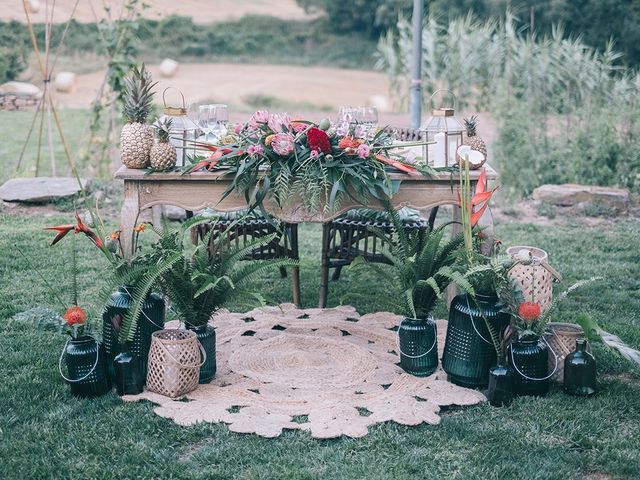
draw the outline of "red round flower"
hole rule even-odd
[[[326,132],[318,128],[313,127],[308,130],[306,134],[309,147],[313,150],[321,152],[325,154],[331,154],[332,150],[331,144],[328,136]]]
[[[522,302],[518,307],[518,314],[524,321],[529,323],[534,321],[540,317],[541,313],[541,308],[539,304],[534,302]]]
[[[86,322],[87,316],[85,312],[81,307],[78,306],[68,307],[63,317],[69,327],[75,324],[83,324]]]

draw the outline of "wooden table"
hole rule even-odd
[[[178,172],[148,174],[145,170],[129,169],[123,166],[115,173],[115,178],[124,180],[124,201],[121,213],[121,240],[125,256],[132,256],[132,233],[141,210],[166,204],[177,206],[189,211],[195,211],[207,208],[225,212],[235,211],[247,208],[244,196],[232,194],[221,200],[233,177],[224,175],[224,171],[208,173],[202,172],[182,175]],[[424,216],[434,207],[444,205],[456,205],[458,201],[459,180],[457,174],[441,173],[434,177],[415,177],[400,173],[391,173],[390,178],[401,183],[399,189],[391,200],[394,208],[410,207],[420,211]],[[287,207],[283,209],[265,202],[266,210],[276,218],[289,223],[300,223],[304,222],[325,223],[353,208],[363,208],[361,204],[345,200],[337,211],[328,213],[308,212],[302,205],[300,199],[292,198]],[[490,166],[486,164],[488,181],[493,182],[499,180],[496,171]],[[364,207],[379,210],[385,210],[378,200],[373,199]],[[480,171],[471,171],[471,182],[476,184]],[[159,221],[160,215],[157,207],[153,216],[154,225]],[[454,219],[459,219],[459,209],[454,207]],[[299,274],[297,270],[292,273],[292,278],[295,283]],[[294,303],[299,304],[299,299],[294,298]]]

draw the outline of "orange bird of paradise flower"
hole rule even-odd
[[[50,227],[46,227],[45,230],[50,230],[58,232],[50,245],[54,245],[64,238],[72,229],[76,234],[81,232],[91,239],[98,248],[103,249],[104,245],[102,241],[97,234],[90,229],[82,220],[77,212],[75,213],[76,219],[76,224],[61,225]]]
[[[471,212],[471,226],[475,227],[488,207],[491,197],[498,187],[496,187],[492,190],[488,191],[486,190],[487,184],[487,176],[486,169],[483,168],[477,182],[475,192],[471,200],[471,205],[469,209]],[[460,205],[461,203],[460,194],[458,196]]]

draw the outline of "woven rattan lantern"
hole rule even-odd
[[[456,162],[456,153],[458,148],[463,142],[463,133],[466,131],[463,125],[454,115],[454,107],[441,106],[436,109],[434,105],[434,97],[441,92],[449,92],[453,100],[453,104],[455,107],[455,97],[451,91],[447,90],[438,90],[431,95],[431,103],[433,108],[431,117],[420,128],[423,132],[423,138],[428,142],[436,142],[425,146],[424,151],[424,157],[427,164],[436,167],[442,167],[453,166]]]
[[[198,127],[187,115],[187,110],[184,97],[181,91],[172,87],[168,87],[163,92],[163,101],[164,107],[163,114],[160,118],[160,122],[168,118],[172,119],[172,123],[170,131],[170,142],[176,147],[177,157],[177,166],[184,166],[189,156],[195,155],[195,140],[197,136]],[[166,91],[173,88],[180,93],[182,100],[182,106],[168,106],[165,97]]]

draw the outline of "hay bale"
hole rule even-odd
[[[74,90],[76,82],[76,74],[71,72],[59,72],[56,76],[54,83],[55,88],[57,92],[64,93],[70,93]]]
[[[173,59],[167,58],[161,62],[160,67],[160,73],[162,77],[167,78],[173,78],[177,74],[179,67],[179,63]]]

